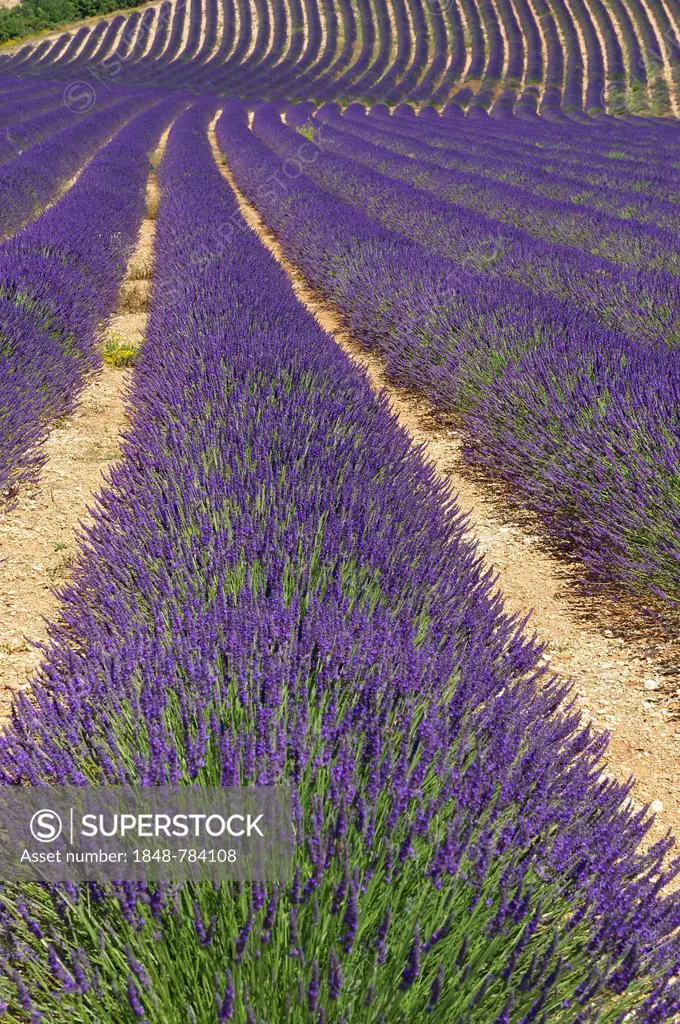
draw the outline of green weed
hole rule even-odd
[[[114,368],[123,368],[133,366],[137,357],[138,348],[134,343],[125,340],[115,334],[111,334],[108,338],[105,343],[103,355],[104,363],[108,366]]]

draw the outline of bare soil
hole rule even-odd
[[[126,373],[105,368],[103,372],[84,389],[77,411],[52,430],[47,443],[47,462],[36,486],[22,494],[16,507],[0,519],[0,716],[5,717],[9,711],[14,691],[25,688],[40,661],[40,653],[30,642],[46,639],[46,619],[54,617],[59,605],[54,589],[66,581],[75,549],[77,526],[87,516],[87,504],[103,482],[105,471],[118,455],[118,435],[124,421],[122,398]]]
[[[461,458],[461,435],[455,427],[443,422],[425,400],[395,388],[386,381],[382,361],[366,352],[344,329],[341,315],[311,289],[298,269],[287,259],[278,240],[237,187],[216,143],[211,125],[211,141],[218,166],[236,194],[242,216],[287,273],[297,297],[354,362],[366,372],[372,388],[386,394],[396,418],[457,495],[460,509],[469,515],[469,533],[495,571],[508,610],[523,617],[530,614],[529,627],[546,646],[545,660],[553,671],[572,682],[574,698],[586,722],[612,735],[606,758],[606,772],[623,781],[636,776],[631,798],[636,806],[651,804],[656,817],[648,838],[655,841],[669,830],[680,833],[680,800],[677,787],[680,765],[680,727],[673,719],[667,663],[662,645],[651,647],[641,639],[633,641],[617,634],[617,625],[606,602],[582,597],[575,567],[548,549],[538,523],[529,515],[513,516],[499,493],[483,481],[475,480]]]

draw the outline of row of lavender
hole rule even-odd
[[[608,327],[642,337],[658,345],[677,344],[679,337],[680,286],[676,236],[671,232],[572,209],[565,212],[564,204],[536,199],[531,202],[522,226],[520,199],[507,195],[514,190],[504,185],[486,187],[485,182],[456,173],[432,170],[411,157],[392,157],[382,148],[361,138],[370,132],[338,132],[333,125],[344,123],[333,105],[318,112],[323,126],[311,133],[315,145],[331,155],[310,162],[307,172],[322,187],[361,209],[370,208],[371,216],[389,229],[402,234],[463,269],[483,270],[488,277],[517,282],[536,294],[568,302],[591,313]],[[256,131],[285,157],[292,154],[301,141],[282,125],[272,107],[267,115],[258,115]],[[517,223],[504,223],[493,214],[513,220],[513,198]]]
[[[511,187],[508,196],[523,196],[526,211],[528,195],[568,203],[573,214],[597,209],[617,218],[616,231],[630,228],[630,220],[679,231],[680,215],[678,208],[677,151],[680,135],[673,121],[664,130],[658,125],[618,131],[602,129],[572,130],[565,125],[550,133],[541,122],[486,124],[483,132],[470,121],[459,117],[455,125],[432,116],[416,116],[409,106],[400,106],[392,118],[380,104],[368,112],[361,105],[351,105],[341,119],[333,118],[335,126],[364,138],[370,128],[370,141],[394,154],[416,157],[424,171],[439,167],[455,173],[463,185],[470,183],[487,195],[490,181]],[[301,125],[315,113],[312,104],[292,108],[297,125]],[[327,106],[318,113],[325,118],[338,112]],[[501,217],[505,211],[495,203]]]
[[[379,109],[372,111],[370,121],[361,126],[354,110],[349,111],[353,116],[341,121],[336,117],[333,123],[361,135],[387,147],[418,148],[422,161],[394,160],[388,169],[391,174],[412,180],[446,198],[452,198],[485,209],[489,216],[497,212],[513,223],[523,223],[524,195],[513,188],[505,187],[497,195],[479,175],[462,175],[455,161],[450,160],[450,146],[454,145],[452,134],[429,120],[426,124],[412,117],[410,122],[400,118],[402,131],[396,138],[392,119],[379,118]],[[32,116],[36,110],[41,111],[49,100],[39,93],[35,99],[24,100],[17,105],[10,124],[4,126],[5,156],[15,155],[16,159],[5,171],[5,175],[35,173],[32,168],[56,161],[55,149],[62,140],[57,134],[71,121],[78,120],[78,115],[70,113],[54,92],[51,97],[52,110]],[[628,200],[624,209],[628,222],[607,219],[594,227],[590,224],[583,225],[582,205],[566,204],[555,212],[556,202],[544,201],[545,212],[534,230],[557,238],[560,232],[567,243],[584,236],[594,244],[612,250],[609,254],[622,260],[653,263],[659,239],[653,236],[641,237],[638,225],[630,226],[631,206]],[[656,259],[671,269],[676,269],[672,245],[665,244]],[[430,181],[423,161],[436,161],[454,169],[455,173],[444,174],[429,168]],[[370,147],[364,147],[364,160],[371,160],[385,170],[386,153],[374,148],[375,156],[365,155]],[[661,212],[672,227],[678,227],[673,203],[664,203]],[[34,149],[27,162],[25,149],[39,141],[44,134],[50,134],[49,145]],[[63,137],[65,155],[71,152],[68,135]],[[333,139],[329,130],[321,140],[329,147]],[[323,108],[321,112],[327,121],[334,109]],[[11,196],[13,190],[8,180],[6,189]],[[457,126],[456,138],[465,132]],[[496,161],[502,174],[503,163]],[[437,141],[436,149],[428,144]],[[9,221],[9,209],[5,217]]]
[[[98,110],[75,127],[57,135],[60,152],[67,154],[71,169],[97,149],[109,134],[116,133],[81,173],[77,181],[57,204],[0,247],[0,373],[3,384],[0,400],[0,487],[5,497],[37,475],[43,458],[43,444],[52,421],[70,411],[87,376],[99,365],[98,331],[115,307],[118,289],[143,216],[145,187],[149,166],[146,156],[154,147],[161,132],[180,105],[176,99],[158,103],[142,97],[118,101],[108,110]],[[65,167],[58,161],[40,171],[47,193],[56,191]],[[30,175],[23,180],[24,189],[30,189]],[[44,153],[50,142],[34,148]],[[20,200],[21,191],[12,193]]]
[[[612,537],[599,526],[624,510],[614,495],[623,487],[636,511],[620,518],[616,531],[629,557],[632,545],[647,549],[647,562],[638,563],[642,583],[664,578],[659,593],[676,601],[680,587],[680,496],[678,492],[678,343],[677,188],[678,135],[673,126],[619,135],[616,149],[610,131],[601,140],[602,181],[614,198],[615,210],[605,213],[531,194],[531,160],[523,161],[526,187],[522,190],[488,178],[503,178],[506,164],[499,150],[513,143],[513,133],[505,129],[479,143],[479,132],[459,130],[454,134],[405,114],[390,119],[384,111],[349,111],[343,119],[332,105],[319,110],[314,138],[324,151],[343,155],[341,160],[310,162],[308,170],[316,180],[383,223],[453,261],[457,267],[483,266],[484,276],[519,281],[538,295],[553,296],[587,310],[627,339],[595,333],[599,359],[572,360],[570,344],[557,357],[553,344],[526,363],[512,358],[508,374],[498,352],[496,374],[505,373],[507,379],[486,381],[478,408],[471,413],[476,441],[468,454],[507,479],[567,537],[564,510],[585,516],[594,549],[610,548]],[[517,155],[552,142],[551,162],[582,160],[589,182],[597,168],[598,146],[586,146],[581,132],[560,132],[558,143],[549,132],[531,129],[515,136]],[[476,175],[439,169],[448,157],[481,149]],[[431,390],[439,405],[460,411],[469,396],[455,396],[441,379]],[[665,230],[634,219],[632,201],[644,190],[653,193],[637,203],[648,219],[667,220]],[[622,199],[619,189],[630,177],[639,187],[626,196],[625,220],[615,216]],[[276,119],[273,132],[265,130],[264,139],[282,144]],[[381,175],[359,173],[353,162],[381,170]],[[573,390],[580,364],[589,381]],[[577,323],[584,334],[590,327],[583,314]],[[562,472],[558,470],[561,447],[566,452]],[[649,352],[650,344],[661,350],[661,359]],[[561,475],[575,474],[565,487]],[[410,182],[406,189],[392,179]]]
[[[354,334],[383,355],[393,380],[426,393],[440,408],[460,413],[467,428],[467,456],[511,483],[513,494],[540,512],[549,530],[584,561],[593,579],[605,584],[613,579],[636,591],[677,601],[680,526],[677,497],[680,377],[677,350],[666,348],[662,323],[656,328],[659,344],[653,345],[651,329],[658,317],[674,318],[677,312],[660,286],[657,305],[644,302],[645,279],[626,281],[624,271],[601,261],[598,275],[609,274],[617,290],[599,292],[622,321],[616,331],[568,301],[531,290],[485,268],[441,252],[442,239],[452,246],[474,243],[475,220],[470,218],[465,236],[450,228],[451,205],[431,216],[432,206],[393,181],[384,189],[374,173],[322,153],[313,143],[282,125],[274,108],[256,111],[252,129],[268,146],[244,129],[226,153],[241,186],[314,286],[342,311]],[[571,259],[563,278],[598,298],[597,282],[582,273],[579,259]],[[555,245],[551,268],[560,271],[571,250]],[[639,321],[649,325],[649,341],[639,337]],[[616,293],[627,284],[630,307]]]
[[[0,188],[3,194],[3,206],[0,215],[0,237],[6,237],[15,233],[29,220],[37,217],[46,206],[54,201],[91,156],[123,125],[139,102],[128,91],[112,94],[97,105],[89,116],[72,114],[61,104],[48,116],[45,131],[36,138],[28,138],[18,143],[13,155],[0,165]],[[22,137],[22,125],[5,124],[5,136],[10,154],[14,145],[15,133]]]
[[[257,1],[254,12],[248,0],[192,0],[172,5],[166,0],[158,8],[114,18],[25,48],[2,60],[3,70],[75,78],[91,69],[100,77],[111,73],[118,80],[253,97],[344,98],[441,104],[451,102],[481,116],[488,111],[503,119],[515,110],[524,117],[535,117],[537,111],[554,118],[564,110],[575,114],[634,111],[673,112],[677,107],[677,89],[680,79],[679,0],[574,1],[482,0],[377,0],[294,0],[290,3]]]
[[[602,741],[578,730],[575,716],[559,709],[561,690],[537,669],[540,652],[503,613],[451,500],[360,374],[296,301],[286,277],[238,216],[233,195],[216,168],[205,133],[212,107],[200,103],[176,119],[161,168],[155,275],[147,337],[131,393],[132,421],[121,460],[100,500],[32,697],[21,697],[11,726],[0,739],[0,780],[5,784],[72,783],[291,784],[296,827],[295,874],[290,884],[61,889],[4,886],[0,918],[4,942],[0,989],[5,1014],[14,1021],[180,1024],[366,1021],[607,1022],[667,1020],[680,1008],[677,897],[659,897],[666,843],[642,856],[643,816],[623,807],[625,788],[599,779]],[[269,169],[253,152],[243,110],[223,115],[216,132],[242,178],[247,165],[258,178]]]
[[[343,118],[333,104],[322,107],[317,116],[327,127],[319,130],[315,141],[327,151],[347,156],[379,171],[389,179],[404,181],[455,206],[450,212],[453,219],[459,206],[482,216],[475,219],[481,224],[494,222],[499,242],[506,251],[512,247],[505,239],[528,237],[574,249],[586,276],[595,277],[602,264],[593,264],[589,257],[596,256],[632,269],[680,274],[680,255],[677,250],[680,215],[676,202],[659,202],[630,188],[631,183],[619,172],[614,178],[629,188],[622,198],[611,193],[599,203],[622,203],[623,210],[590,210],[574,183],[570,188],[575,201],[537,195],[528,200],[527,190],[505,182],[507,166],[503,155],[478,159],[481,169],[492,163],[496,179],[491,181],[477,171],[470,173],[460,165],[460,133],[440,132],[430,124],[421,126],[414,117],[394,130],[394,118],[356,115]],[[669,129],[669,159],[679,154],[680,133]],[[666,220],[669,227],[640,222],[635,214],[638,204],[648,219]],[[522,163],[527,178],[531,183],[531,169],[536,163],[536,152]],[[677,190],[677,177],[666,171],[668,192]],[[655,140],[660,149],[664,139],[663,130],[657,131]],[[520,234],[502,232],[501,224],[517,229]],[[656,152],[653,164],[662,166],[663,154]],[[432,140],[442,142],[433,150]],[[513,266],[520,262],[510,254]],[[412,119],[416,129],[408,131]],[[540,265],[538,256],[533,262]]]

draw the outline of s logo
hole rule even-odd
[[[44,809],[35,813],[31,819],[30,824],[30,830],[34,838],[38,841],[44,843],[55,841],[60,835],[62,831],[62,822],[58,813],[49,809]]]

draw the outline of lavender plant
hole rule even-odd
[[[285,162],[247,130],[243,111],[235,104],[217,126],[217,134],[239,186],[261,211],[290,256],[316,288],[341,311],[352,333],[384,358],[392,380],[427,395],[441,410],[459,415],[468,430],[467,455],[512,485],[509,496],[535,509],[556,541],[583,561],[590,581],[604,587],[614,582],[643,595],[654,594],[677,606],[680,576],[678,498],[674,482],[678,472],[677,426],[679,374],[677,353],[608,329],[567,303],[551,302],[521,287],[489,277],[480,267],[463,269],[430,255],[424,248],[391,231],[309,180],[323,157],[312,142],[284,128],[267,107],[257,111],[252,125],[280,150]],[[407,216],[415,225],[420,211],[411,204]],[[386,210],[389,204],[385,194],[375,204]]]
[[[359,372],[297,303],[285,275],[238,216],[234,198],[212,160],[205,130],[214,108],[199,104],[177,118],[161,166],[156,271],[147,337],[136,370],[124,456],[102,494],[30,699],[19,699],[11,726],[0,739],[0,778],[3,783],[291,784],[296,832],[293,879],[281,884],[79,887],[2,886],[0,995],[9,1021],[109,1022],[335,1021],[612,1022],[666,1020],[680,1007],[677,898],[659,893],[679,868],[664,866],[667,841],[640,852],[649,821],[625,802],[628,789],[600,775],[604,740],[580,729],[559,685],[538,668],[539,648],[505,612],[452,500]]]
[[[148,156],[179,103],[171,98],[142,114],[149,101],[143,98],[124,102],[125,119],[133,119],[96,155],[69,192],[54,207],[0,248],[0,374],[3,384],[0,400],[0,490],[6,498],[37,475],[43,460],[43,445],[50,423],[71,411],[87,376],[101,364],[98,348],[98,331],[115,307],[118,290],[144,211],[144,192],[149,171]]]

